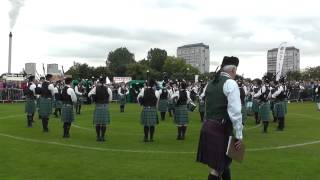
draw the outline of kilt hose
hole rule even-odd
[[[273,111],[275,116],[276,117],[280,118],[285,117],[286,112],[285,111],[285,102],[283,101],[277,101],[279,102],[275,102]]]
[[[158,124],[159,123],[157,111],[156,107],[143,107],[140,118],[141,125],[146,126],[154,126]]]
[[[201,131],[198,148],[196,161],[200,162],[207,165],[211,168],[216,170],[219,174],[220,175],[222,174],[224,170],[228,169],[230,165],[232,160],[227,156],[226,157],[226,153],[228,142],[229,136],[231,135],[227,129],[225,124],[221,124],[220,122],[212,120],[207,120],[203,123]]]
[[[268,102],[263,102],[265,103],[261,103],[259,109],[259,113],[260,117],[263,122],[268,122],[270,119],[270,103]]]
[[[188,112],[187,105],[180,105],[175,107],[174,120],[177,125],[184,125],[188,124],[189,120],[188,119]]]
[[[33,115],[35,113],[36,109],[36,104],[34,99],[28,99],[27,97],[25,105],[25,113],[29,115]]]
[[[100,124],[110,124],[111,118],[110,120],[110,115],[109,108],[108,104],[96,104],[95,107],[94,113],[93,122],[95,125]]]
[[[41,117],[42,118],[49,118],[52,113],[52,99],[50,98],[45,98],[41,97],[39,101],[39,114]]]
[[[73,105],[65,104],[62,105],[61,114],[61,121],[65,123],[72,123],[75,119]]]
[[[158,111],[161,112],[167,112],[168,110],[168,100],[164,99],[160,99],[158,103]]]

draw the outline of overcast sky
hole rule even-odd
[[[156,47],[166,49],[169,55],[176,55],[176,47],[187,44],[202,42],[210,46],[211,71],[214,71],[216,65],[221,63],[223,56],[236,56],[240,58],[239,73],[251,78],[260,77],[267,71],[267,50],[278,46],[281,42],[286,41],[289,46],[294,46],[300,49],[301,57],[301,68],[320,65],[320,15],[319,10],[320,4],[315,0],[294,1],[282,0],[222,0],[103,0],[25,0],[24,6],[20,9],[20,13],[13,31],[12,72],[20,72],[26,62],[38,62],[38,71],[42,74],[42,64],[57,63],[64,66],[66,71],[75,61],[85,63],[94,66],[105,65],[105,60],[109,52],[119,47],[126,47],[135,54],[136,61],[147,57],[148,49]],[[7,69],[8,50],[9,18],[8,13],[10,9],[9,1],[1,0],[0,5],[0,56],[1,60],[0,73],[5,73]]]

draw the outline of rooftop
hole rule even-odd
[[[184,48],[197,47],[201,47],[208,48],[209,50],[209,46],[204,44],[205,43],[197,43],[195,44],[190,44],[178,47],[178,50],[180,48]]]
[[[291,47],[286,47],[286,50],[298,50],[299,52],[299,49],[294,47],[295,46],[289,46]],[[278,51],[278,48],[275,48],[268,50],[268,52],[271,51]]]

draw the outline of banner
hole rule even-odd
[[[284,56],[285,58],[286,44],[288,43],[284,42],[280,44],[278,50],[277,56],[276,69],[276,81],[278,81],[282,75],[283,66]]]
[[[113,81],[114,83],[118,83],[125,82],[126,83],[132,80],[132,78],[130,77],[113,77]]]

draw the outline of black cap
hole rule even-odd
[[[99,77],[99,82],[103,84],[103,82],[104,84],[106,80],[107,79],[102,76]]]
[[[46,76],[46,80],[48,80],[52,78],[53,77],[52,74],[47,74]]]
[[[269,83],[270,81],[269,77],[267,76],[265,76],[262,78],[265,83]]]
[[[187,87],[187,85],[185,81],[182,81],[180,84],[180,88],[182,89],[186,89]]]
[[[239,64],[239,59],[236,57],[230,56],[232,57],[225,56],[223,59],[223,61],[221,65],[221,69],[222,68],[225,66],[229,65],[233,65],[237,67]]]
[[[40,80],[45,80],[45,77],[40,77]]]
[[[35,77],[36,76],[31,75],[33,76],[29,76],[28,79],[30,82],[33,81],[34,81]]]
[[[71,84],[72,80],[72,78],[68,77],[65,79],[65,84]]]

